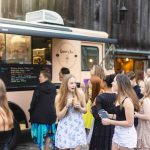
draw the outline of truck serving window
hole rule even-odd
[[[38,37],[33,37],[32,40],[33,57],[33,64],[44,64],[51,65],[52,59],[52,55],[51,57],[52,52],[50,51],[52,51],[51,46],[52,48],[51,44],[51,40],[50,38]]]
[[[7,87],[8,92],[9,91],[22,90],[31,90],[35,88],[37,86],[39,73],[42,68],[48,68],[52,71],[52,67],[51,60],[52,60],[51,55],[51,38],[43,37],[31,36],[12,34],[8,34],[0,33],[0,76],[4,81]]]
[[[81,49],[81,67],[82,71],[89,71],[93,65],[98,65],[99,63],[99,51],[98,47],[88,46],[82,46]]]
[[[51,65],[51,59],[52,61],[51,52],[51,38],[38,37],[32,36],[19,35],[13,34],[6,34],[0,33],[0,63],[11,64],[44,64]]]
[[[31,64],[31,36],[18,35],[12,34],[6,34],[6,63],[13,64]]]

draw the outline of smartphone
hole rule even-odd
[[[98,112],[98,114],[101,119],[105,118],[109,118],[107,111],[103,110],[105,109],[100,109]]]

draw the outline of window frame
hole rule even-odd
[[[90,71],[90,69],[83,69],[82,67],[83,61],[82,57],[83,59],[82,54],[82,49],[83,51],[82,47],[90,47],[88,48],[92,47],[90,48],[96,48],[98,52],[98,65],[99,63],[100,58],[99,54],[100,52],[99,51],[99,47],[97,46],[85,45],[81,45],[81,71]]]

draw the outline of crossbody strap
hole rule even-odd
[[[125,101],[128,97],[125,97],[123,101],[122,100],[122,105],[123,105]]]

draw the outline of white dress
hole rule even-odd
[[[59,120],[57,129],[55,139],[55,146],[60,149],[75,148],[78,146],[82,145],[86,145],[87,143],[86,138],[86,134],[83,121],[82,113],[78,111],[76,111],[73,107],[69,107],[71,108],[68,108],[68,111],[65,117]]]

